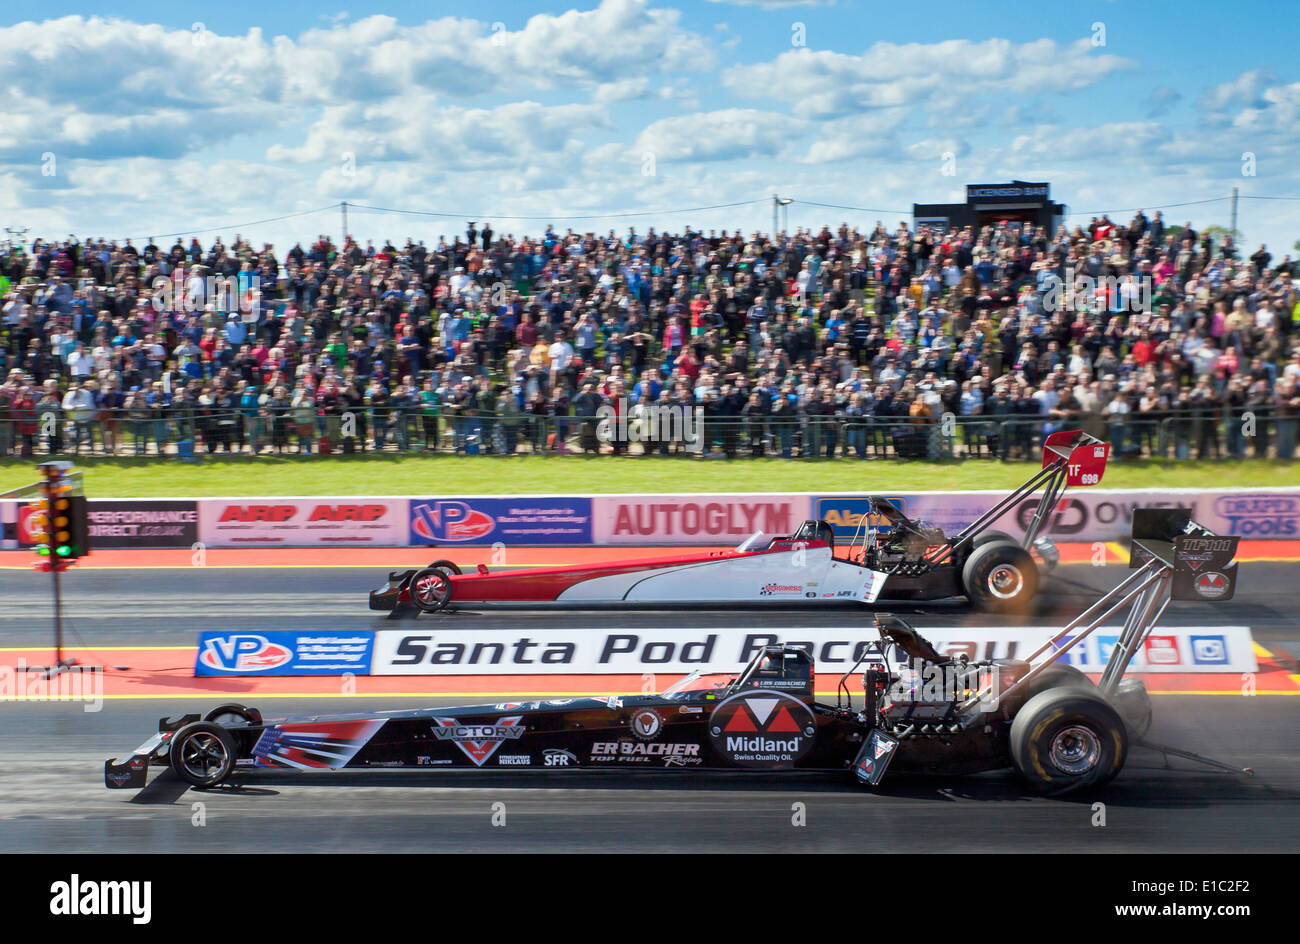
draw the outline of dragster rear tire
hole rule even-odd
[[[1100,788],[1112,780],[1124,766],[1128,747],[1128,734],[1123,718],[1097,693],[1069,686],[1051,688],[1034,696],[1016,714],[1009,734],[1009,749],[1015,769],[1034,792],[1053,795]]]
[[[979,546],[972,551],[964,564],[962,572],[962,584],[968,598],[974,607],[988,612],[1013,613],[1026,611],[1037,592],[1039,581],[1038,567],[1029,553],[1013,542],[993,541]]]
[[[975,535],[971,540],[970,545],[972,550],[985,544],[995,541],[1013,543],[1017,543],[1011,535],[1005,532],[996,530],[985,530]]]
[[[174,773],[193,787],[210,788],[223,782],[234,769],[237,757],[237,748],[234,736],[222,725],[201,720],[184,726],[173,734],[169,743],[169,764]]]
[[[434,613],[441,611],[450,603],[452,594],[452,585],[449,574],[441,567],[428,567],[414,574],[409,581],[409,599],[421,612]]]

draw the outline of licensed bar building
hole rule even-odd
[[[1027,182],[1018,180],[1005,183],[966,185],[966,203],[948,204],[913,204],[913,226],[927,225],[945,230],[950,227],[960,229],[968,226],[975,229],[1005,221],[1044,226],[1050,234],[1063,222],[1069,210],[1066,205],[1052,202],[1050,195],[1050,184],[1046,182]]]

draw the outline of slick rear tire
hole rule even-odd
[[[433,562],[429,565],[430,569],[438,568],[446,571],[452,574],[458,575],[462,574],[462,570],[458,565],[451,561],[444,559],[440,559]]]
[[[978,609],[990,612],[1009,613],[1026,611],[1038,588],[1039,578],[1038,568],[1029,553],[1015,543],[996,541],[981,545],[973,550],[965,562],[962,573],[963,587],[969,600]]]
[[[1125,724],[1116,711],[1099,695],[1075,687],[1055,687],[1039,693],[1025,703],[1013,720],[1009,738],[1010,753],[1016,771],[1035,793],[1054,795],[1099,788],[1110,782],[1123,767],[1129,747]]]
[[[1011,535],[1005,532],[994,530],[987,530],[981,532],[973,537],[970,542],[972,549],[995,541],[1014,544],[1017,543]]]
[[[1084,689],[1095,694],[1097,689],[1088,677],[1074,666],[1063,663],[1054,663],[1029,682],[1025,689],[1023,702],[1025,702],[1042,692],[1050,689],[1071,687]]]
[[[440,567],[428,567],[414,574],[409,582],[409,598],[421,612],[434,613],[444,609],[450,602],[452,594],[452,586],[449,574]]]
[[[185,726],[173,734],[169,744],[169,764],[176,775],[194,787],[205,788],[216,786],[225,780],[234,769],[237,756],[236,740],[224,726],[212,722],[200,721]]]

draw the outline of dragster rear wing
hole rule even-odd
[[[1022,485],[997,503],[954,537],[949,550],[939,556],[944,557],[961,545],[971,540],[1018,503],[1023,498],[1042,487],[1043,493],[1027,529],[1021,546],[1028,550],[1033,546],[1049,516],[1067,487],[1096,485],[1101,481],[1110,452],[1110,444],[1080,430],[1051,432],[1044,440],[1042,467]]]
[[[1047,469],[1063,464],[1065,469],[1065,486],[1087,486],[1099,484],[1104,474],[1106,464],[1110,454],[1110,445],[1088,434],[1078,431],[1059,431],[1050,434],[1044,439],[1042,468]]]
[[[1125,607],[1129,607],[1122,630],[1105,665],[1098,687],[1105,695],[1114,692],[1129,665],[1172,600],[1223,601],[1232,599],[1239,565],[1233,561],[1239,538],[1218,535],[1191,520],[1183,509],[1135,509],[1132,529],[1133,543],[1129,575],[1026,658],[1031,669],[1002,693],[1004,697],[1024,686]],[[978,703],[978,696],[962,704],[963,711]]]
[[[1238,564],[1234,560],[1240,537],[1217,535],[1192,521],[1187,513],[1180,509],[1137,509],[1134,513],[1132,532],[1133,545],[1129,567],[1136,569],[1157,558],[1163,566],[1172,569],[1171,595],[1173,600],[1210,601],[1228,601],[1234,597]]]

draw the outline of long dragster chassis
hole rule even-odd
[[[425,568],[390,572],[384,585],[370,593],[369,607],[396,615],[443,611],[460,606],[535,605],[601,606],[635,604],[647,605],[828,604],[921,601],[965,596],[976,608],[995,612],[1022,611],[1037,592],[1041,569],[1056,566],[1057,550],[1040,532],[1067,487],[1099,484],[1109,455],[1109,445],[1080,431],[1059,431],[1045,437],[1041,469],[955,536],[911,519],[886,498],[869,497],[869,508],[851,541],[837,552],[833,527],[824,520],[808,520],[788,536],[755,535],[732,551],[676,554],[655,559],[493,572],[480,563],[476,572],[465,573],[451,560],[437,560]],[[1041,487],[1042,494],[1022,540],[988,527]]]
[[[105,762],[106,787],[144,788],[150,766],[165,766],[194,787],[213,788],[246,769],[310,771],[365,768],[505,770],[544,769],[851,771],[863,784],[878,785],[887,770],[957,774],[1013,767],[1034,791],[1057,793],[1102,786],[1121,771],[1131,739],[1140,738],[1150,723],[1150,701],[1140,681],[1124,679],[1125,670],[1171,599],[1228,601],[1235,587],[1237,538],[1216,536],[1177,511],[1147,509],[1134,516],[1134,564],[1128,577],[1024,660],[970,661],[944,657],[899,617],[876,614],[879,642],[866,644],[856,665],[840,679],[834,706],[814,699],[814,660],[800,646],[768,646],[737,676],[694,674],[659,694],[520,701],[471,706],[264,719],[256,709],[233,704],[159,724],[159,730],[126,760]],[[1129,613],[1098,684],[1057,660],[1127,605]],[[862,669],[862,704],[855,705],[847,683]]]

